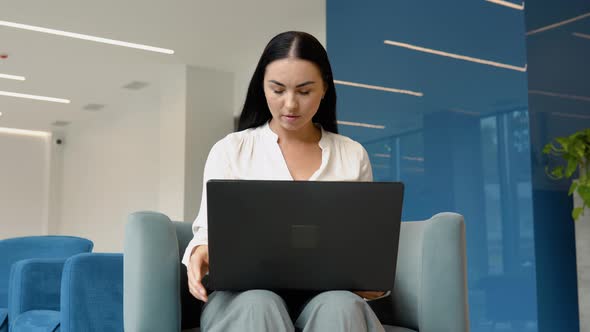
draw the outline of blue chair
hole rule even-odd
[[[123,332],[123,254],[119,253],[110,254],[104,253],[95,253],[91,254],[81,254],[68,259],[64,267],[61,286],[61,311],[60,315],[61,327],[61,332],[101,331],[118,332]]]
[[[33,258],[66,258],[79,253],[90,252],[93,247],[93,243],[86,239],[76,237],[62,236],[32,236],[30,237],[23,237],[0,240],[0,332],[4,332],[8,331],[9,320],[8,307],[9,280],[11,268],[13,264],[21,260]],[[41,285],[37,285],[34,289],[39,289]],[[54,294],[49,296],[56,296]]]
[[[431,332],[442,331],[469,332],[465,244],[465,224],[462,216],[454,213],[440,213],[425,221],[402,223],[394,288],[391,297],[372,306],[378,314],[387,332]],[[188,291],[186,269],[180,262],[184,250],[192,237],[191,224],[183,222],[171,222],[167,216],[153,212],[139,212],[131,215],[126,226],[125,243],[124,303],[125,327],[127,331],[176,331],[198,327],[202,303],[193,298]]]
[[[51,332],[55,331],[66,332],[96,331],[123,332],[123,254],[83,253],[65,259],[33,259],[18,261],[12,268],[9,309],[10,315],[10,332],[46,331]]]

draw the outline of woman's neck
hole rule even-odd
[[[286,130],[273,120],[271,120],[269,125],[271,130],[277,135],[280,143],[318,143],[321,138],[321,130],[317,127],[311,122],[299,130]]]

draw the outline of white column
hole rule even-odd
[[[203,168],[210,148],[217,141],[233,131],[233,74],[210,69],[181,65],[165,66],[162,74],[160,112],[160,168],[159,211],[169,216],[172,220],[193,221],[198,211],[201,197]]]

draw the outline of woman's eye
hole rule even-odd
[[[285,90],[273,90],[274,93],[278,95],[282,94],[284,91]]]
[[[300,94],[303,95],[307,95],[311,92],[309,91],[300,91]]]

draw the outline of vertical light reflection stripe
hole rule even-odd
[[[337,84],[350,86],[369,89],[377,90],[395,93],[406,94],[420,97],[424,96],[422,92],[414,92],[416,91],[398,89],[385,87],[381,86],[371,85],[346,81],[338,80],[334,80],[334,83]]]
[[[583,14],[579,16],[569,19],[562,21],[546,26],[527,32],[526,35],[528,36],[545,31],[552,29],[571,23],[585,18],[590,17],[590,11],[589,13]]]
[[[389,45],[396,46],[413,50],[421,52],[433,54],[446,57],[477,63],[491,66],[513,70],[521,72],[526,72],[527,66],[522,67],[501,63],[483,59],[471,57],[463,55],[446,52],[437,50],[414,45],[410,44],[393,41],[389,40],[385,40],[384,43]]]

